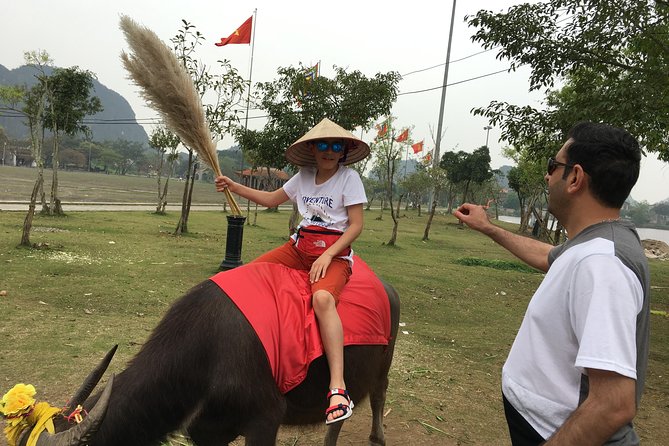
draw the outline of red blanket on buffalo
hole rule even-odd
[[[310,363],[324,353],[311,301],[311,293],[307,272],[294,270],[279,264],[263,263],[251,263],[217,274],[211,278],[235,303],[255,329],[265,349],[275,380],[282,393],[286,393],[302,382],[306,375]],[[383,285],[373,272],[359,257],[355,257],[352,276],[341,294],[337,309],[342,321],[345,345],[373,344],[378,345],[388,345],[390,337],[390,306]]]

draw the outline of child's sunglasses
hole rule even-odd
[[[340,142],[334,142],[330,143],[323,141],[317,141],[315,144],[318,151],[324,152],[330,149],[335,153],[339,153],[343,151],[345,147],[345,144]]]

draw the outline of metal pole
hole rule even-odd
[[[452,12],[450,26],[448,46],[447,47],[447,52],[442,90],[441,101],[438,124],[437,136],[433,161],[433,167],[438,167],[440,160],[440,149],[445,102],[447,82],[449,69],[451,48],[455,14],[456,4],[456,0],[453,0]]]
[[[406,144],[406,150],[404,166],[404,173],[403,178],[406,178],[408,161],[408,144]]]
[[[247,129],[250,100],[251,87],[252,75],[253,62],[255,41],[255,35],[257,20],[257,7],[253,13],[252,41],[251,48],[251,54],[249,74],[249,85],[247,97],[247,103],[245,121],[245,130]]]
[[[242,264],[241,257],[244,223],[247,217],[241,216],[233,216],[229,215],[227,218],[228,224],[226,238],[226,251],[224,259],[219,266],[219,270],[226,270],[234,268]],[[247,102],[244,129],[247,130],[250,104],[250,97],[252,81],[253,55],[254,53],[256,22],[257,18],[257,7],[253,13],[252,27],[251,54],[249,72],[249,83],[247,97]],[[243,152],[240,147],[240,178],[243,178],[243,169],[244,159]],[[249,203],[247,200],[247,210]]]
[[[485,125],[484,130],[486,130],[486,140],[485,147],[487,147],[488,148],[489,132],[492,128],[491,126],[486,126]]]
[[[447,82],[450,62],[450,57],[453,31],[456,5],[456,0],[453,0],[452,10],[446,59],[443,83],[442,86],[442,91],[440,108],[436,141],[432,163],[433,168],[438,168],[440,161],[440,149],[445,102]],[[428,199],[428,208],[432,210],[434,196],[434,192],[431,188]]]
[[[250,63],[249,74],[249,83],[247,97],[247,103],[246,108],[244,129],[247,130],[248,124],[248,119],[250,104],[250,97],[252,82],[252,75],[253,61],[255,41],[255,35],[257,20],[257,7],[253,13],[252,28],[251,51]],[[243,152],[240,146],[240,177],[242,176],[244,160]]]

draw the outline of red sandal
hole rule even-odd
[[[351,417],[353,413],[354,403],[352,402],[348,392],[346,389],[333,388],[328,392],[327,396],[328,402],[332,396],[340,395],[346,398],[348,402],[348,404],[339,403],[339,404],[328,407],[325,412],[326,418],[326,424],[331,424],[343,421]],[[327,419],[328,415],[339,410],[344,411],[344,414],[331,420]]]

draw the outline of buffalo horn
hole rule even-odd
[[[76,409],[78,405],[83,405],[84,401],[88,398],[96,386],[107,369],[119,345],[115,345],[105,356],[94,370],[90,372],[84,382],[70,400],[64,410],[65,413],[70,413]]]
[[[97,431],[105,416],[112,390],[114,375],[112,375],[107,384],[98,401],[85,419],[79,424],[65,431],[54,434],[50,434],[44,430],[36,442],[36,446],[80,446],[86,444]]]

